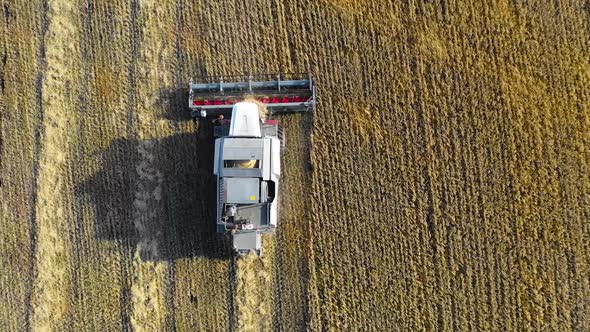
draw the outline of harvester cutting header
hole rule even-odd
[[[214,172],[217,178],[217,213],[216,221],[218,233],[231,233],[233,237],[233,248],[241,254],[253,251],[260,255],[261,251],[261,234],[274,231],[278,223],[279,213],[279,197],[280,155],[284,142],[277,120],[269,118],[273,114],[285,112],[297,112],[312,111],[315,105],[316,93],[312,77],[301,79],[282,79],[278,76],[270,81],[256,80],[251,76],[244,80],[229,82],[221,78],[216,82],[190,83],[189,102],[192,117],[217,117],[214,134],[217,138],[215,141]]]
[[[217,77],[207,78],[207,82],[201,83],[190,83],[189,106],[193,117],[204,117],[221,114],[228,115],[235,104],[246,99],[254,99],[263,104],[270,113],[310,111],[313,107],[316,98],[315,83],[311,76],[300,79],[283,78],[279,75],[269,80],[273,76],[267,75],[260,75],[256,76],[249,76],[242,80],[236,81],[228,81],[228,79],[239,79],[244,77]]]

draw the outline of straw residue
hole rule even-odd
[[[263,237],[263,256],[259,257],[252,253],[239,259],[237,266],[237,286],[236,297],[238,321],[238,329],[241,331],[269,331],[273,329],[273,323],[272,319],[273,315],[273,276],[274,260],[275,256],[274,251],[274,240],[271,235]]]
[[[36,330],[59,330],[66,326],[71,303],[68,295],[71,291],[69,264],[70,256],[68,249],[68,230],[71,226],[72,214],[68,193],[72,191],[71,183],[67,176],[69,164],[69,151],[74,141],[71,133],[76,121],[75,101],[76,90],[71,88],[70,83],[79,79],[73,70],[79,60],[77,42],[80,38],[76,20],[76,6],[69,1],[61,0],[54,0],[49,2],[50,11],[48,15],[49,23],[46,42],[47,73],[43,82],[44,131],[45,137],[40,163],[38,186],[38,204],[36,208],[37,222],[37,242],[36,265],[37,277],[34,284],[32,300],[33,306],[32,327]]]

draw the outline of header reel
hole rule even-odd
[[[315,83],[311,75],[305,78],[301,75],[291,75],[286,77],[267,75],[251,76],[210,77],[204,78],[202,83],[190,83],[189,100],[189,107],[193,118],[212,116],[215,117],[221,114],[229,116],[234,104],[245,99],[254,99],[264,104],[270,113],[295,112],[313,111],[316,99]]]

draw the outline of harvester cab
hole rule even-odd
[[[246,80],[227,82],[222,79],[200,83],[190,83],[189,107],[194,118],[217,118],[222,114],[225,120],[216,122],[214,132],[215,138],[214,173],[217,179],[217,214],[216,221],[218,233],[229,233],[233,235],[233,247],[240,254],[246,254],[252,251],[261,256],[261,235],[274,231],[278,224],[279,216],[279,183],[281,163],[280,156],[284,141],[282,133],[277,120],[271,119],[272,115],[279,113],[312,111],[315,105],[315,86],[312,77],[301,79],[282,79],[278,76],[273,80],[256,80],[251,76]]]

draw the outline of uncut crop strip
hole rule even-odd
[[[338,217],[345,222],[336,229],[324,226],[317,228],[320,296],[325,315],[316,320],[332,326],[358,326],[368,319],[374,324],[408,329],[467,325],[477,329],[538,329],[541,323],[559,324],[572,308],[560,308],[551,300],[555,291],[563,298],[570,286],[555,287],[554,273],[542,273],[537,262],[555,259],[562,265],[565,259],[547,243],[541,252],[529,249],[533,238],[545,242],[547,234],[575,234],[571,255],[581,258],[586,256],[579,249],[588,232],[576,222],[588,213],[574,208],[576,218],[560,218],[545,207],[560,200],[552,188],[559,177],[559,166],[530,173],[534,160],[549,160],[555,135],[551,129],[576,128],[573,139],[583,143],[587,116],[556,123],[561,108],[580,112],[585,106],[564,103],[565,91],[544,97],[545,91],[535,91],[546,83],[534,80],[536,67],[548,73],[553,64],[530,66],[545,57],[535,56],[542,48],[520,53],[513,44],[519,37],[489,34],[490,30],[518,20],[516,16],[504,15],[515,8],[489,8],[475,4],[446,7],[412,3],[376,10],[367,6],[363,21],[370,24],[366,31],[360,19],[327,34],[344,36],[337,43],[344,45],[345,57],[336,50],[332,58],[335,63],[349,63],[346,72],[334,71],[324,80],[341,84],[330,88],[334,98],[322,94],[323,105],[335,112],[319,112],[314,141],[314,199],[312,203],[316,226],[326,219],[333,220],[328,202],[343,202],[345,215]],[[380,16],[406,12],[406,27],[384,36],[375,24]],[[347,11],[330,11],[320,7],[311,11],[323,13],[324,32],[339,26],[335,22],[348,22]],[[381,299],[384,294],[408,294],[412,300],[386,297],[393,305],[377,305],[372,312],[364,312],[359,302],[349,299]],[[571,36],[573,49],[564,48],[575,64],[589,55],[580,53],[579,36]],[[365,126],[363,107],[340,100],[341,94],[368,103],[367,116],[378,120]],[[491,61],[482,49],[513,54],[507,57],[517,65]],[[372,316],[382,308],[395,308],[393,320],[384,321]],[[462,10],[476,11],[475,19],[465,22],[450,14]],[[528,72],[523,80],[517,77],[503,78],[504,70],[490,71],[495,65],[513,72]],[[587,87],[576,78],[569,89],[579,96],[587,93]],[[437,20],[451,22],[451,34],[441,34]],[[331,37],[322,38],[318,30],[316,44],[333,47]],[[537,17],[525,8],[518,8],[524,15],[538,21],[557,16]],[[380,190],[372,194],[362,189],[372,183],[381,185]],[[545,6],[542,12],[567,11],[573,8]],[[362,263],[352,262],[349,255],[333,255],[335,248],[349,253]],[[346,132],[348,127],[356,130],[355,135],[338,137],[334,133]],[[576,275],[572,284],[587,284],[586,279]],[[572,326],[584,326],[574,311]],[[537,29],[539,35],[568,34]],[[573,190],[585,197],[586,183]],[[562,21],[587,25],[572,16]],[[361,295],[356,288],[364,282],[370,282]],[[584,170],[586,153],[576,163]],[[560,220],[546,229],[545,220]],[[514,197],[511,186],[523,188]],[[565,171],[571,177],[586,173]],[[532,177],[544,184],[535,187]],[[368,95],[355,95],[362,91],[374,92]],[[397,88],[380,87],[385,82]],[[580,77],[569,71],[566,77]],[[368,197],[383,203],[377,206]],[[466,38],[464,31],[475,32]],[[354,271],[343,276],[339,271]],[[357,115],[349,121],[346,114]],[[354,87],[355,81],[366,86]],[[505,255],[495,256],[500,249]],[[366,271],[372,278],[366,281]]]
[[[310,201],[309,197],[311,180],[309,176],[311,171],[309,157],[311,142],[311,135],[313,114],[286,114],[278,117],[279,123],[283,130],[285,137],[286,148],[282,153],[282,167],[279,204],[280,225],[275,234],[275,263],[273,269],[274,305],[273,314],[276,328],[288,330],[295,330],[305,328],[309,323],[312,307],[311,302],[313,289],[313,274],[309,265],[313,257],[311,250],[313,239],[310,235],[309,213]]]

